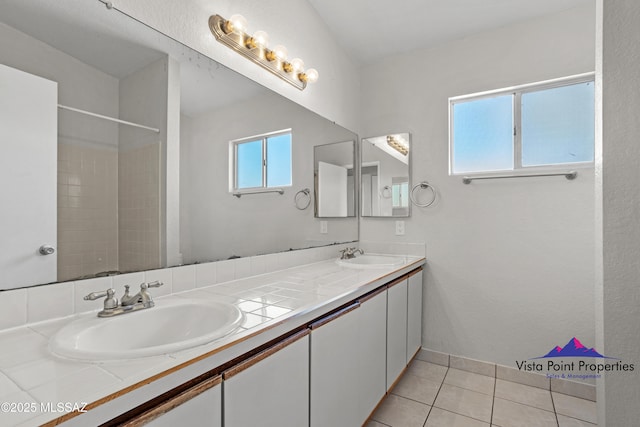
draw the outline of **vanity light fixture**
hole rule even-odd
[[[407,156],[409,151],[409,147],[407,143],[401,137],[393,135],[389,135],[385,138],[387,139],[387,144],[403,155]]]
[[[212,15],[209,19],[209,28],[218,41],[301,90],[305,88],[307,84],[316,82],[319,76],[317,70],[313,69],[304,70],[304,62],[298,58],[287,60],[288,52],[284,46],[278,45],[273,48],[268,48],[269,36],[265,31],[257,31],[251,36],[246,33],[247,27],[247,20],[240,15],[235,14],[226,20],[219,15]]]

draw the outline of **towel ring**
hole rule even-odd
[[[304,210],[308,208],[311,202],[311,199],[310,192],[309,188],[304,188],[306,189],[301,190],[296,193],[294,197],[294,201],[295,205],[298,210]],[[306,197],[306,202],[304,201],[305,199]]]
[[[437,193],[434,187],[427,182],[423,181],[415,185],[412,189],[410,194],[410,198],[413,204],[418,207],[429,207],[436,201]],[[422,203],[417,202],[414,194],[417,189],[430,189],[432,194],[432,198],[428,202]]]
[[[392,192],[391,187],[387,185],[388,186],[384,186],[380,191],[380,196],[385,199],[391,198],[392,194]]]

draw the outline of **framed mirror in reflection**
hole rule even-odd
[[[354,217],[356,211],[355,204],[356,198],[354,165],[355,153],[355,141],[346,141],[316,146],[314,148],[314,170],[315,216],[320,218],[335,217]]]
[[[407,133],[395,133],[385,135],[363,138],[361,142],[361,166],[360,170],[361,178],[361,213],[363,217],[410,217],[410,204],[409,192],[411,188],[410,178],[411,174],[411,135]]]
[[[357,218],[341,218],[339,223],[322,235],[310,210],[302,211],[295,208],[294,195],[300,188],[312,188],[314,177],[312,165],[313,147],[335,141],[355,141],[357,135],[296,104],[114,9],[108,10],[99,0],[2,0],[0,8],[0,138],[3,142],[0,166],[1,189],[6,202],[0,215],[0,270],[3,274],[0,290],[47,283],[283,251],[358,240]],[[291,186],[279,193],[233,196],[229,157],[231,141],[284,129],[291,129]]]

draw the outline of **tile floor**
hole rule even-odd
[[[498,427],[594,427],[597,423],[595,402],[570,396],[545,389],[533,387],[431,363],[415,359],[409,366],[400,380],[371,417],[365,427],[487,427],[491,426]]]

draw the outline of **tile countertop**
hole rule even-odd
[[[251,350],[348,302],[424,264],[425,257],[406,257],[407,262],[399,266],[367,269],[357,269],[340,266],[333,260],[329,260],[215,285],[177,294],[155,298],[159,305],[164,298],[191,298],[232,303],[245,312],[245,320],[241,327],[230,334],[211,343],[172,354],[113,362],[80,362],[58,358],[48,351],[48,341],[59,329],[80,316],[94,315],[86,314],[33,324],[0,332],[0,426],[35,426],[50,422],[52,426],[71,409],[89,403],[90,411],[68,419],[66,425],[97,425],[191,379]]]

